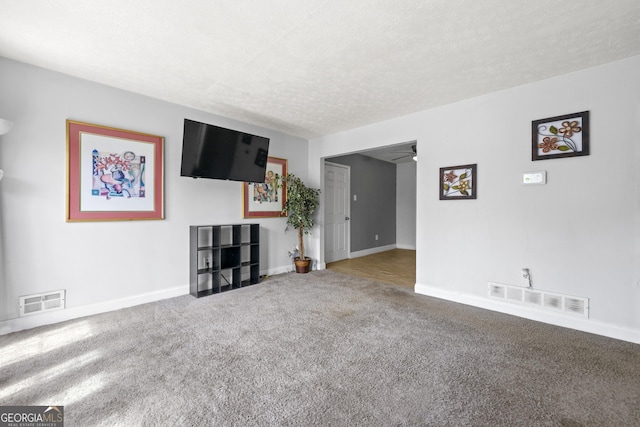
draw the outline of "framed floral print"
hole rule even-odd
[[[539,160],[567,157],[584,156],[589,155],[589,111],[582,112],[532,121],[532,161]]]
[[[477,199],[477,164],[469,164],[456,166],[440,168],[440,200]]]
[[[286,199],[286,186],[282,182],[282,177],[287,176],[287,160],[273,157],[268,157],[264,182],[258,183],[243,182],[243,218],[256,218],[277,217],[286,216],[282,214]]]
[[[67,213],[66,218],[67,222],[78,221],[149,220],[164,219],[163,156],[164,138],[160,136],[93,124],[67,120]]]

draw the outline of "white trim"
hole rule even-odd
[[[414,289],[416,293],[437,298],[512,315],[532,320],[591,333],[625,341],[640,344],[640,331],[595,321],[585,318],[548,312],[528,307],[520,306],[467,294],[453,292],[422,284],[416,283]]]
[[[271,268],[265,271],[261,271],[261,275],[266,276],[270,276],[287,273],[294,271],[296,269],[292,261],[290,264],[273,268]]]
[[[261,270],[261,275],[265,277],[273,276],[281,274],[285,274],[295,272],[295,266],[292,262],[291,264],[274,268],[269,269],[265,272]],[[312,266],[315,264],[314,270],[322,270],[326,269],[326,263],[315,262],[315,259],[312,259]]]
[[[102,302],[75,307],[69,307],[65,309],[51,312],[45,312],[39,315],[10,319],[0,322],[0,335],[4,335],[9,333],[83,317],[116,310],[142,304],[189,294],[189,286],[182,286],[173,288]]]
[[[415,251],[417,246],[413,245],[397,244],[396,247],[398,249],[413,250]]]
[[[354,252],[349,253],[349,258],[356,258],[374,254],[391,250],[395,249],[398,247],[394,244],[390,245],[372,248]]]

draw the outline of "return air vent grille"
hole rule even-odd
[[[544,307],[554,309],[561,309],[562,307],[562,297],[555,295],[544,294],[543,299],[543,303]]]
[[[515,301],[517,302],[522,301],[523,297],[523,289],[519,288],[506,288],[506,299],[511,301]]]
[[[497,299],[512,303],[533,307],[538,307],[547,310],[588,317],[588,298],[564,295],[560,294],[520,287],[489,282],[488,287],[488,294],[490,298]]]
[[[531,291],[528,290],[524,292],[524,302],[530,304],[537,305],[541,305],[542,303],[542,294],[541,292]]]
[[[505,298],[505,286],[489,283],[489,296],[496,298]]]
[[[566,310],[580,314],[584,313],[586,310],[586,301],[583,299],[577,298],[565,297],[565,306]]]
[[[47,311],[51,311],[65,308],[65,290],[59,290],[46,293],[23,296],[19,297],[20,313],[19,312],[20,317],[27,315],[35,314]]]

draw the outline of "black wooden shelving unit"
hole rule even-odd
[[[260,258],[259,241],[260,228],[258,224],[231,224],[229,225],[198,225],[190,226],[190,294],[196,297],[201,297],[259,283],[260,275],[259,256]]]

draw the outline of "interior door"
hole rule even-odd
[[[325,262],[332,262],[348,258],[349,254],[349,243],[350,229],[349,225],[350,205],[350,167],[334,163],[325,162],[325,197],[324,201],[325,209]]]

